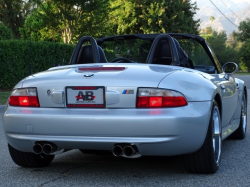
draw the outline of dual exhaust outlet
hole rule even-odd
[[[47,142],[45,143],[36,143],[33,147],[33,152],[36,154],[44,154],[48,155],[53,153],[57,151],[58,151],[58,147],[52,143]]]
[[[112,151],[113,155],[117,157],[121,156],[131,158],[136,158],[142,156],[139,153],[139,152],[136,146],[134,145],[129,145],[117,144],[113,147]]]

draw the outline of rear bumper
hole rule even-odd
[[[210,115],[211,102],[190,102],[186,107],[158,109],[79,109],[57,108],[30,108],[12,107],[8,106],[3,116],[3,124],[4,130],[8,143],[17,149],[26,152],[32,152],[33,145],[38,141],[47,141],[52,142],[62,149],[83,149],[106,150],[112,150],[114,144],[121,143],[128,143],[136,145],[141,155],[150,155],[165,156],[176,155],[194,152],[202,146],[205,138],[208,126]]]

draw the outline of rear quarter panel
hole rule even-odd
[[[215,85],[211,82],[212,76],[205,76],[197,71],[193,71],[188,69],[184,69],[180,71],[175,71],[175,72],[169,75],[162,80],[159,85],[159,88],[164,88],[178,91],[182,93],[186,98],[188,102],[207,101],[213,101],[215,95],[220,92],[219,91]]]

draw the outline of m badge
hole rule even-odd
[[[134,94],[134,90],[125,90],[121,93],[124,94]]]

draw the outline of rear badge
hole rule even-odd
[[[134,90],[125,90],[121,93],[124,94],[134,94]]]
[[[47,95],[50,96],[51,94],[51,90],[47,90]]]
[[[89,78],[94,76],[94,74],[85,74],[84,76],[85,78]]]

